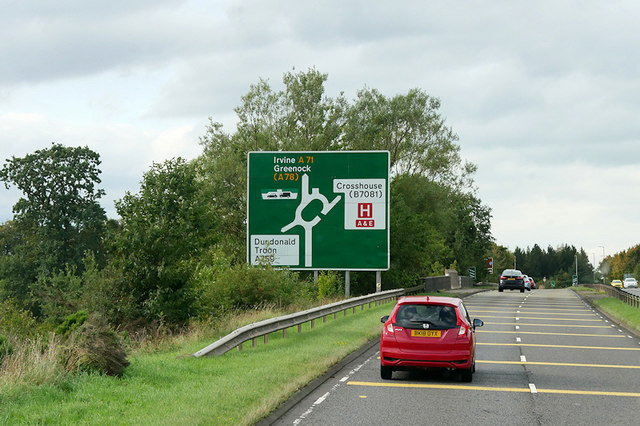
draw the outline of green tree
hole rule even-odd
[[[383,275],[383,280],[386,288],[410,286],[420,277],[430,276],[435,263],[448,264],[453,257],[452,249],[446,245],[448,224],[453,222],[449,219],[451,212],[447,207],[447,191],[442,186],[419,175],[399,175],[391,182],[391,191],[394,195],[390,201],[390,224],[392,237],[391,242],[391,269]],[[444,272],[440,271],[438,276]]]
[[[491,282],[498,283],[501,273],[506,269],[512,269],[514,262],[514,254],[509,251],[507,247],[499,245],[495,243],[491,243],[491,247],[489,257],[493,257],[494,273],[489,278]]]
[[[91,250],[103,259],[102,239],[106,218],[105,213],[98,201],[105,192],[97,187],[100,182],[99,155],[86,147],[68,147],[53,143],[50,148],[38,150],[21,158],[14,157],[8,159],[0,171],[0,178],[8,189],[12,184],[24,194],[13,207],[14,220],[4,225],[1,231],[4,251],[0,263],[0,277],[2,281],[2,293],[20,302],[30,304],[32,311],[37,313],[37,300],[32,300],[38,276],[48,276],[69,267],[82,268],[82,261],[85,251]]]
[[[36,151],[21,158],[11,157],[0,171],[0,178],[8,189],[13,184],[25,195],[14,205],[15,221],[30,227],[37,232],[40,238],[41,254],[46,255],[46,262],[43,266],[61,269],[68,263],[80,267],[85,250],[90,249],[98,252],[100,239],[106,218],[105,213],[98,201],[105,194],[104,190],[95,187],[100,183],[99,155],[87,147],[66,147],[59,144],[54,144],[49,148]]]
[[[138,194],[127,193],[122,199],[116,202],[116,208],[121,218],[121,229],[115,236],[115,260],[121,267],[124,279],[120,284],[126,287],[119,292],[129,295],[139,314],[149,320],[164,320],[171,324],[180,324],[194,314],[194,294],[191,283],[198,257],[213,243],[214,218],[194,166],[179,158],[154,165],[145,174]]]
[[[448,199],[451,206],[453,222],[449,224],[449,235],[447,241],[447,245],[452,248],[454,258],[458,263],[461,274],[465,275],[470,267],[475,266],[477,273],[476,279],[480,280],[487,276],[484,266],[484,255],[491,245],[492,239],[490,231],[491,225],[490,221],[491,217],[490,209],[486,206],[482,205],[480,200],[471,193],[466,193],[454,190],[448,194]]]
[[[374,89],[363,89],[358,94],[356,102],[348,108],[344,134],[344,149],[359,150],[388,150],[390,154],[390,166],[393,174],[418,174],[455,188],[468,188],[472,182],[471,175],[476,171],[476,166],[469,163],[463,163],[460,156],[460,148],[457,142],[459,137],[445,123],[445,119],[439,114],[440,100],[430,96],[418,89],[412,89],[405,95],[399,95],[389,98]]]

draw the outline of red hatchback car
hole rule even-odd
[[[412,368],[443,368],[460,371],[462,381],[471,382],[475,366],[475,328],[484,325],[478,318],[471,321],[461,299],[445,297],[419,296],[400,297],[390,315],[380,318],[384,324],[380,341],[381,379],[391,379],[394,370],[404,370]]]

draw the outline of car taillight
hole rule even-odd
[[[500,279],[501,280],[506,280],[506,277],[505,276],[501,276]]]
[[[383,331],[384,329],[384,335],[387,336],[391,337],[395,337],[395,328],[393,327],[393,323],[388,323],[388,324],[384,326]]]
[[[465,336],[466,336],[468,329],[466,325],[462,324],[461,323],[458,334],[458,338]]]

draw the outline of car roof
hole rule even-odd
[[[625,278],[625,282],[627,280],[634,280],[635,282],[636,279],[632,277],[629,277]]]
[[[439,296],[405,296],[400,298],[399,298],[397,303],[398,305],[405,304],[421,304],[442,305],[446,305],[459,306],[462,300],[458,298]]]

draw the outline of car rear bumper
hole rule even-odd
[[[525,287],[524,283],[510,282],[506,282],[504,283],[500,283],[500,287],[501,287],[504,289],[521,289],[525,288]]]
[[[473,356],[470,350],[453,350],[446,353],[434,353],[422,352],[418,354],[408,354],[404,352],[392,350],[385,350],[380,353],[381,366],[389,366],[399,369],[403,367],[410,367],[427,368],[432,367],[447,368],[466,369],[471,368]]]

